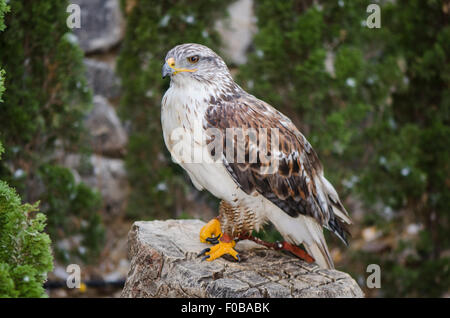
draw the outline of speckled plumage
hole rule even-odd
[[[272,222],[287,241],[296,244],[303,244],[321,266],[330,268],[334,266],[323,236],[322,226],[332,231],[346,243],[347,230],[346,225],[352,223],[335,190],[323,175],[323,169],[317,155],[307,140],[287,117],[266,103],[247,93],[234,82],[223,60],[209,48],[198,44],[183,44],[174,48],[167,53],[166,60],[173,57],[177,67],[189,70],[171,76],[171,84],[162,101],[162,124],[165,142],[174,160],[186,170],[195,186],[200,190],[206,189],[222,200],[219,210],[219,216],[224,232],[234,237],[259,229],[268,221]],[[258,142],[246,136],[243,143],[239,143],[233,138],[226,138],[226,131],[230,128],[239,128],[245,133],[250,131],[260,133],[264,128],[269,130],[277,128],[280,149],[270,155],[278,159],[275,173],[266,173],[267,163],[263,161]],[[179,140],[173,139],[174,131],[180,130],[182,135],[193,134],[193,142],[186,142],[182,146],[194,148],[205,158],[211,159],[211,163],[201,162],[191,162],[181,155],[176,148],[180,146]],[[211,135],[210,130],[221,132],[223,148],[221,153],[217,153],[215,148],[209,146],[216,141],[217,136]],[[237,162],[236,157],[229,158],[227,151],[233,150],[235,155],[240,147],[245,155],[245,162]],[[199,56],[198,62],[190,63],[188,59],[192,56]],[[272,140],[269,133],[266,140],[269,145]],[[195,131],[204,132],[200,136],[196,136]]]

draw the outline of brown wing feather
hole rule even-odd
[[[224,164],[234,180],[245,193],[251,194],[256,191],[276,205],[290,216],[295,217],[300,214],[312,217],[320,224],[330,229],[346,243],[346,236],[348,232],[344,224],[333,212],[332,205],[342,206],[338,199],[331,197],[324,188],[322,197],[318,191],[322,191],[323,185],[318,183],[323,173],[323,168],[314,150],[306,139],[289,119],[269,105],[248,94],[226,98],[214,99],[205,114],[204,128],[214,128],[220,130],[224,139],[223,146]],[[277,127],[279,134],[279,147],[281,156],[276,173],[268,174],[262,173],[267,165],[261,158],[261,154],[255,142],[246,136],[245,143],[245,162],[241,163],[236,160],[238,146],[237,137],[226,141],[226,128],[240,128],[246,132],[250,127],[258,132],[263,128],[268,129],[267,144],[270,145],[271,138],[269,130]],[[235,155],[234,160],[228,160],[226,147],[232,147]],[[252,150],[257,152],[256,162],[249,162]]]

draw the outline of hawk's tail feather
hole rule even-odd
[[[333,260],[329,251],[324,237],[322,228],[315,220],[305,217],[306,228],[309,230],[310,239],[304,239],[303,244],[308,253],[314,258],[317,264],[323,268],[334,269],[334,264]]]
[[[318,265],[323,268],[327,268],[331,269],[334,268],[334,264],[325,240],[322,227],[316,220],[311,217],[303,215],[299,215],[296,217],[292,217],[280,210],[279,212],[270,214],[269,218],[286,241],[292,244],[298,245],[303,244],[308,253],[313,257]]]
[[[321,267],[327,269],[334,269],[334,264],[332,259],[326,246],[325,247],[320,245],[316,243],[313,243],[309,245],[308,244],[304,244],[304,246],[307,252],[314,258],[316,263]]]
[[[351,235],[348,229],[348,224],[344,222],[340,219],[336,217],[331,217],[326,228],[330,230],[347,246],[348,246],[348,242],[347,237]]]
[[[327,224],[324,224],[324,227],[331,231],[345,243],[345,245],[348,245],[347,236],[350,236],[350,233],[348,229],[348,225],[352,224],[352,222],[347,211],[341,202],[337,193],[335,189],[327,179],[322,175],[321,180],[323,185],[323,189],[325,193],[325,200],[323,200],[327,203],[324,209],[329,209],[329,219]]]

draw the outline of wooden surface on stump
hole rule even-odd
[[[249,241],[239,241],[235,249],[240,253],[242,260],[239,264],[230,257],[223,257],[211,262],[201,260],[197,255],[203,249],[212,245],[199,242],[199,231],[205,223],[199,220],[168,220],[164,221],[135,222],[129,234],[128,242],[131,267],[121,297],[363,297],[363,293],[358,285],[348,274],[335,270],[320,269],[317,264],[309,264],[283,252],[271,250]]]

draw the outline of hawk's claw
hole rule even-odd
[[[237,261],[241,260],[239,254],[234,249],[235,243],[227,234],[223,234],[221,230],[221,226],[219,221],[216,217],[208,222],[205,226],[203,226],[200,232],[200,241],[203,243],[209,243],[214,245],[210,248],[207,248],[199,253],[198,257],[203,256],[202,260],[212,261],[220,257],[225,254],[228,254],[234,257]]]
[[[217,244],[210,248],[207,248],[200,253],[200,255],[205,255],[205,256],[202,260],[212,261],[226,254],[228,254],[234,257],[238,262],[242,260],[241,259],[238,253],[234,248],[235,244],[236,244],[235,241],[225,242],[220,240]]]
[[[214,245],[219,243],[219,239],[221,236],[221,234],[220,234],[216,237],[210,237],[206,238],[206,241]]]
[[[205,255],[205,253],[209,252],[210,250],[210,248],[206,248],[200,252],[197,256],[198,257]]]

